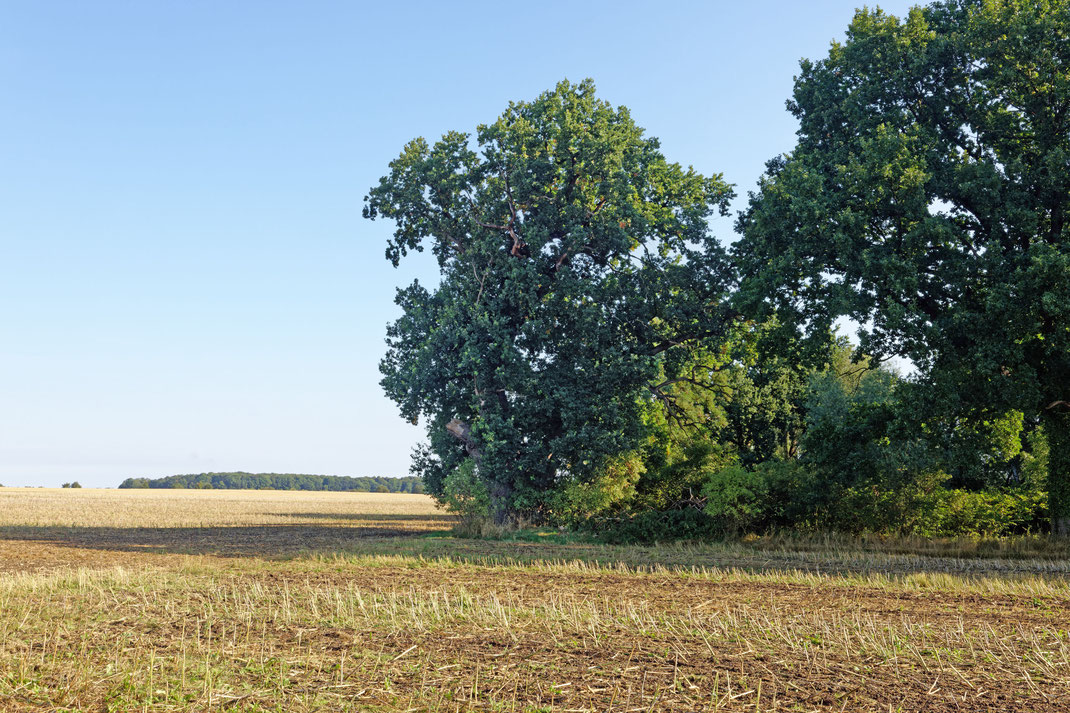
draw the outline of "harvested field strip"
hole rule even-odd
[[[946,557],[853,550],[838,547],[827,550],[759,549],[747,543],[715,543],[644,546],[617,546],[571,543],[495,541],[425,537],[421,538],[364,539],[352,540],[341,550],[327,553],[305,552],[311,556],[401,555],[493,566],[560,564],[585,564],[602,568],[625,568],[629,570],[700,572],[704,569],[736,568],[747,571],[794,571],[840,575],[871,574],[880,576],[919,573],[938,577],[943,574],[1002,577],[1046,575],[1070,579],[1070,558],[1059,556],[1012,559]]]
[[[477,588],[438,588],[424,566],[406,588],[375,587],[349,580],[343,573],[317,579],[276,578],[270,572],[208,574],[195,567],[185,570],[109,570],[9,576],[0,582],[0,637],[4,667],[0,681],[0,704],[12,709],[115,706],[157,710],[228,705],[228,710],[360,710],[376,706],[465,710],[482,707],[524,711],[538,706],[580,710],[783,710],[845,707],[850,710],[1070,710],[1070,640],[1057,615],[1048,622],[1016,623],[1014,607],[979,623],[920,601],[902,611],[853,610],[840,606],[781,607],[775,599],[748,603],[729,597],[714,605],[670,608],[606,596],[596,601],[561,582],[558,592],[511,592],[493,575]],[[658,585],[641,577],[634,584],[647,592]]]
[[[330,559],[393,555],[489,566],[584,564],[601,568],[623,567],[631,571],[665,571],[698,572],[733,568],[753,572],[802,572],[846,576],[898,577],[917,573],[919,583],[929,576],[936,587],[943,575],[998,581],[1041,576],[1070,579],[1070,558],[1040,557],[1032,559],[958,558],[835,549],[827,550],[758,549],[745,543],[712,543],[697,545],[615,546],[575,543],[457,540],[449,537],[412,537],[432,522],[428,520],[368,520],[357,526],[319,525],[273,525],[188,528],[160,527],[117,528],[0,526],[0,550],[25,548],[28,556],[3,558],[0,569],[15,570],[57,565],[95,558],[92,553],[107,552],[112,561],[130,561],[135,555],[217,555],[236,559],[247,558],[289,560],[296,558]],[[42,553],[36,560],[30,551],[35,547]]]
[[[468,572],[474,578],[483,577],[486,570],[586,576],[604,578],[610,575],[635,581],[645,577],[656,581],[680,581],[684,584],[698,581],[735,582],[751,584],[782,584],[826,589],[830,587],[855,589],[859,587],[898,592],[949,592],[961,594],[1047,597],[1070,601],[1070,578],[1059,571],[1039,574],[1019,574],[959,573],[951,571],[909,571],[901,573],[894,569],[886,573],[871,562],[860,571],[843,574],[817,569],[766,567],[673,566],[580,560],[547,560],[494,556],[488,559],[391,555],[338,555],[293,560],[286,563],[286,571],[305,572],[323,569],[417,567],[446,568],[454,581]]]
[[[0,711],[112,710],[119,711],[616,711],[1070,711],[1070,564],[1060,543],[1036,537],[994,542],[911,543],[783,536],[738,542],[646,547],[600,546],[555,532],[522,533],[523,540],[465,541],[434,533],[450,523],[425,498],[350,494],[26,491],[0,506]]]

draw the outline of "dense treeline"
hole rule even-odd
[[[171,488],[279,490],[414,493],[424,493],[422,479],[415,477],[361,477],[291,474],[231,472],[176,475],[152,479],[146,478],[128,478],[120,484],[118,488]]]
[[[723,376],[726,387],[702,429],[670,427],[635,453],[642,472],[612,507],[579,509],[575,524],[626,539],[650,539],[791,529],[908,533],[926,536],[996,535],[1045,530],[1048,526],[1048,445],[1041,423],[1013,410],[987,420],[949,413],[928,385],[875,363],[842,340],[833,339],[819,364],[772,367],[763,359],[732,365]]]
[[[382,386],[407,420],[427,426],[428,442],[411,467],[437,499],[473,520],[556,522],[627,539],[659,539],[790,528],[935,535],[994,534],[1046,530],[1070,536],[1070,42],[1070,1],[944,0],[896,18],[877,10],[858,10],[843,44],[834,42],[826,59],[803,61],[788,108],[800,123],[795,151],[772,159],[735,224],[738,239],[728,249],[711,234],[710,219],[727,214],[734,187],[667,160],[626,111],[596,98],[593,82],[563,83],[532,101],[514,103],[492,124],[408,144],[366,200],[365,216],[396,223],[386,254],[395,267],[409,252],[432,249],[442,278],[434,290],[415,283],[397,292],[403,316],[388,328]],[[835,328],[845,317],[858,327],[858,344],[845,340]]]

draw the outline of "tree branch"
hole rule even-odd
[[[447,423],[445,427],[449,433],[464,444],[466,450],[471,457],[476,461],[477,465],[481,462],[482,457],[482,453],[478,443],[471,434],[471,426],[467,423],[458,419],[454,418]]]

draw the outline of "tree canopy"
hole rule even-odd
[[[913,10],[901,21],[878,10],[858,11],[843,44],[834,44],[825,60],[803,63],[789,107],[800,122],[798,145],[790,155],[772,161],[738,226],[742,236],[734,251],[743,274],[744,303],[800,329],[824,335],[836,317],[849,316],[863,326],[862,351],[876,355],[897,354],[910,358],[948,410],[993,419],[1015,409],[1043,423],[1050,445],[1048,486],[1053,527],[1070,535],[1070,193],[1070,4],[1063,0],[949,0]]]
[[[430,446],[415,455],[413,471],[424,476],[430,491],[441,494],[450,475],[470,460],[498,521],[517,513],[538,517],[554,508],[553,495],[613,475],[624,489],[637,478],[642,466],[628,459],[647,435],[647,414],[655,404],[678,420],[701,418],[701,401],[687,390],[707,388],[705,376],[726,360],[724,343],[734,321],[725,303],[733,272],[707,221],[713,214],[725,214],[733,191],[719,176],[707,177],[667,160],[624,108],[597,99],[592,81],[577,84],[564,82],[532,101],[513,103],[495,122],[479,126],[474,133],[449,132],[433,145],[421,138],[410,142],[366,199],[365,217],[391,219],[396,227],[385,256],[395,265],[411,251],[430,247],[440,266],[441,282],[433,290],[417,283],[397,292],[404,315],[388,328],[388,352],[381,365],[383,387],[409,420],[426,419]]]

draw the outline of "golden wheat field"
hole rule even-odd
[[[1070,710],[1070,568],[1063,550],[1033,543],[963,545],[776,540],[649,547],[612,547],[548,531],[502,541],[451,537],[452,521],[425,496],[267,491],[61,490],[0,488],[0,711],[1061,711]]]
[[[342,526],[359,522],[356,518],[385,521],[404,518],[411,524],[425,520],[441,525],[448,521],[429,496],[398,493],[361,493],[263,490],[137,489],[124,490],[41,488],[0,488],[0,526],[123,527],[224,527],[244,525],[331,524]]]

